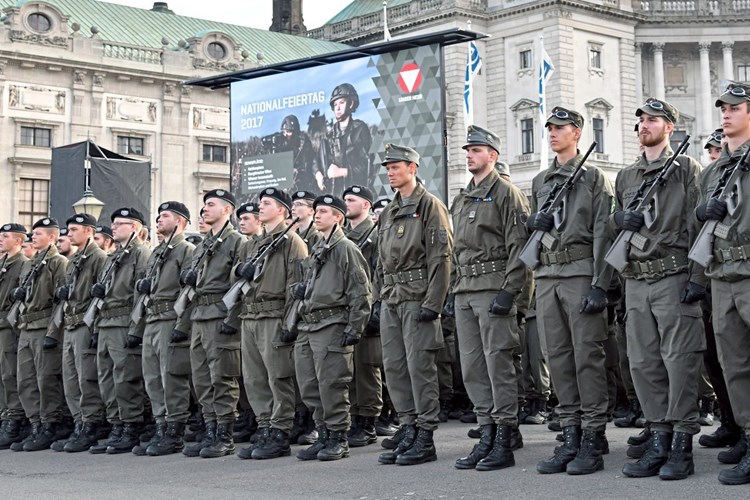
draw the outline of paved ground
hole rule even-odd
[[[636,429],[607,429],[612,453],[605,457],[605,470],[589,476],[538,475],[534,464],[548,456],[555,444],[554,435],[543,426],[522,426],[525,447],[515,453],[516,467],[491,472],[459,471],[453,467],[454,460],[469,451],[474,442],[465,436],[470,426],[452,421],[442,425],[436,435],[439,461],[423,465],[409,467],[378,465],[379,444],[353,450],[350,458],[336,462],[301,462],[293,457],[264,461],[241,460],[234,456],[218,459],[187,458],[180,455],[164,457],[146,457],[56,453],[52,451],[28,452],[0,451],[0,489],[3,498],[107,499],[230,498],[266,499],[355,499],[359,500],[476,499],[568,499],[667,499],[750,498],[750,486],[721,486],[715,478],[724,465],[716,461],[716,450],[696,448],[696,474],[685,481],[667,482],[656,478],[634,479],[621,476],[621,469],[626,460],[626,438]]]

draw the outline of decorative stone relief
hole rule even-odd
[[[194,106],[192,110],[192,127],[199,130],[220,131],[229,131],[230,123],[230,118],[229,109],[225,108]]]
[[[37,44],[41,45],[61,47],[68,48],[68,38],[60,36],[49,36],[27,32],[19,30],[11,30],[10,35],[11,41]]]
[[[242,69],[241,65],[236,63],[212,61],[210,60],[199,58],[193,58],[193,67],[196,69],[205,69],[223,71],[236,71]]]
[[[106,96],[106,117],[109,120],[126,121],[145,123],[155,123],[157,118],[157,101],[128,97]]]
[[[66,92],[63,90],[39,86],[16,84],[10,84],[8,95],[8,107],[12,109],[17,109],[31,111],[42,111],[47,113],[60,114],[64,114],[65,110]]]

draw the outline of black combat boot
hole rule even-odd
[[[140,436],[142,429],[142,423],[127,422],[129,423],[124,423],[123,428],[122,436],[120,440],[112,445],[107,447],[106,453],[111,455],[114,454],[130,453],[136,445],[140,444],[139,436]]]
[[[37,434],[33,440],[24,444],[23,449],[25,451],[40,451],[49,449],[52,444],[55,440],[58,424],[57,422],[47,422],[42,425],[41,429]]]
[[[634,463],[628,463],[623,466],[623,474],[630,477],[649,477],[658,475],[661,468],[667,461],[671,447],[672,437],[672,433],[661,431],[652,431],[651,436],[650,445],[641,459]]]
[[[298,451],[296,454],[297,458],[304,461],[314,460],[318,458],[318,453],[325,448],[328,440],[328,431],[324,425],[317,427],[318,438],[316,442],[309,447]]]
[[[615,426],[623,428],[630,427],[634,427],[637,420],[641,414],[641,408],[638,399],[631,399],[629,402],[629,408],[627,413],[622,417],[614,419]]]
[[[70,436],[66,439],[59,439],[54,442],[49,448],[54,451],[60,452],[64,451],[64,448],[67,443],[77,440],[80,436],[83,426],[83,422],[77,419],[75,422],[73,431]]]
[[[203,458],[216,458],[232,454],[235,452],[235,447],[233,439],[233,433],[234,421],[223,423],[218,423],[216,430],[216,434],[213,443],[208,446],[201,449],[199,455]]]
[[[304,409],[300,411],[296,411],[295,414],[291,430],[288,432],[289,436],[290,443],[292,442],[296,443],[299,437],[304,433],[305,425],[305,413],[309,412],[305,406]]]
[[[627,444],[632,445],[639,445],[650,442],[651,437],[650,426],[646,426],[638,435],[628,437]]]
[[[93,454],[105,454],[108,447],[116,445],[122,438],[124,426],[121,422],[116,424],[112,424],[111,427],[108,438],[101,444],[95,443],[89,448],[89,452]]]
[[[169,422],[163,437],[157,442],[150,444],[145,451],[148,456],[162,456],[177,453],[183,450],[184,443],[185,423],[181,422]]]
[[[702,426],[712,426],[714,423],[714,411],[715,399],[710,397],[701,397],[699,401],[699,414],[698,423]]]
[[[645,453],[651,446],[651,440],[650,442],[651,433],[649,428],[645,428],[638,436],[631,436],[628,440],[628,442],[634,442],[627,448],[626,454],[629,458],[638,459],[642,458]]]
[[[355,433],[348,437],[348,443],[350,447],[363,447],[377,442],[377,437],[375,429],[375,417],[360,417],[359,422],[359,426],[356,430]]]
[[[10,446],[11,451],[23,451],[27,443],[32,443],[36,438],[43,430],[43,424],[40,422],[32,422],[29,434],[22,440],[14,442]]]
[[[75,430],[76,421],[73,420],[72,416],[67,416],[67,415],[61,418],[60,422],[56,423],[55,434],[54,441],[61,440],[67,440]]]
[[[536,425],[540,425],[546,423],[546,418],[544,414],[546,407],[546,401],[538,399],[534,399],[529,402],[529,409],[528,413],[523,421],[519,420],[519,422],[522,422],[526,424]]]
[[[393,436],[385,439],[381,441],[381,447],[386,449],[395,450],[400,442],[404,437],[405,431],[407,426],[401,426]]]
[[[413,445],[407,450],[396,457],[396,464],[401,465],[416,465],[436,461],[437,457],[433,439],[433,431],[419,428]]]
[[[742,437],[742,433],[740,427],[734,422],[732,418],[727,416],[723,411],[720,417],[721,424],[713,433],[701,435],[699,439],[699,445],[710,448],[718,448],[730,446],[734,446]]]
[[[154,432],[151,438],[144,444],[139,443],[132,448],[132,453],[138,456],[147,456],[147,448],[153,444],[157,443],[164,438],[167,428],[167,422],[157,422],[155,425]]]
[[[347,433],[347,437],[354,435],[357,431],[360,425],[360,418],[362,418],[358,415],[351,415],[351,422],[350,427]]]
[[[747,450],[745,454],[734,468],[720,471],[718,479],[722,484],[729,485],[737,485],[750,483],[750,451]],[[740,440],[745,443],[745,449],[750,450],[750,436],[742,436],[744,437]]]
[[[575,458],[567,464],[566,470],[569,475],[582,475],[591,474],[604,468],[603,457],[602,459],[605,435],[604,431],[598,431],[584,430],[581,437],[580,446],[579,450]]]
[[[564,440],[563,444],[556,447],[553,456],[537,464],[537,471],[542,474],[561,473],[566,471],[568,463],[575,459],[578,453],[581,442],[581,430],[580,426],[567,426],[562,429]]]
[[[479,443],[476,444],[469,455],[465,457],[457,459],[455,463],[455,468],[464,470],[474,469],[479,461],[485,458],[490,452],[492,450],[496,432],[496,427],[493,423],[479,426],[480,437]]]
[[[142,432],[139,434],[138,439],[139,443],[150,442],[153,438],[157,431],[157,422],[151,422],[146,425],[142,428]]]
[[[291,452],[290,445],[290,434],[279,429],[272,428],[271,430],[270,437],[264,442],[263,446],[256,447],[253,451],[251,455],[253,459],[261,460],[277,458],[285,456],[290,456]]]
[[[21,442],[24,439],[21,433],[22,425],[22,420],[8,420],[4,432],[0,438],[0,450],[9,449],[13,443]]]
[[[685,479],[690,475],[694,474],[694,465],[692,449],[692,435],[684,432],[674,432],[671,447],[668,458],[666,462],[659,471],[659,478],[665,480],[676,480]]]
[[[471,429],[467,432],[467,436],[472,439],[480,439],[481,437],[481,430],[478,426],[477,428],[473,428]]]
[[[186,428],[184,439],[187,442],[198,442],[202,441],[205,436],[206,430],[206,426],[201,414],[199,415],[194,423],[190,424],[189,422]]]
[[[739,464],[742,459],[748,452],[748,444],[743,435],[731,449],[720,452],[717,457],[718,461],[725,464]]]
[[[562,432],[562,427],[559,419],[559,415],[553,410],[551,414],[549,415],[548,420],[548,424],[547,426],[550,431],[557,432]]]
[[[201,450],[210,446],[213,444],[216,438],[217,425],[216,421],[209,421],[205,423],[205,429],[201,441],[191,446],[185,446],[183,450],[183,455],[190,457],[199,457]]]
[[[383,412],[380,417],[376,421],[375,428],[377,436],[394,436],[399,428],[395,411],[389,410],[384,406]]]
[[[301,445],[313,445],[317,440],[318,436],[314,421],[312,416],[312,412],[308,411],[301,412],[300,425],[301,431],[295,442]]]
[[[254,442],[251,439],[251,445],[248,447],[240,449],[240,450],[237,454],[240,459],[251,459],[253,450],[259,447],[265,446],[266,441],[270,438],[271,431],[270,427],[265,426],[263,427],[259,427],[256,433]]]
[[[328,437],[325,447],[317,453],[317,459],[323,461],[332,461],[341,459],[349,456],[349,446],[345,431],[330,431]]]
[[[90,449],[91,446],[97,444],[97,430],[98,426],[96,422],[84,422],[80,432],[76,438],[72,440],[68,440],[63,448],[65,452],[72,453],[82,452]]]
[[[512,447],[513,427],[505,425],[497,426],[496,433],[492,449],[488,455],[477,463],[476,468],[477,471],[486,471],[497,470],[509,467],[514,466],[515,462]]]
[[[400,440],[396,442],[396,446],[392,451],[379,454],[378,462],[382,464],[394,464],[399,455],[405,452],[413,446],[417,433],[416,427],[411,425],[403,425],[393,438],[395,440],[400,434]],[[384,442],[389,440],[385,439],[380,445],[384,447]]]

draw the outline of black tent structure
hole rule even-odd
[[[58,220],[61,224],[74,213],[73,206],[88,191],[105,204],[99,217],[99,224],[110,225],[110,214],[118,208],[132,207],[144,214],[147,224],[151,222],[151,162],[132,159],[102,148],[90,140],[80,142],[52,149],[50,196],[50,215]]]

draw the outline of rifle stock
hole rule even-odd
[[[28,287],[31,281],[31,279],[37,275],[42,266],[46,264],[46,256],[52,247],[54,245],[50,244],[45,250],[39,261],[30,272],[26,275],[20,288],[26,289],[28,294]],[[11,327],[15,328],[17,325],[19,317],[21,302],[16,300],[15,299],[6,318]]]

